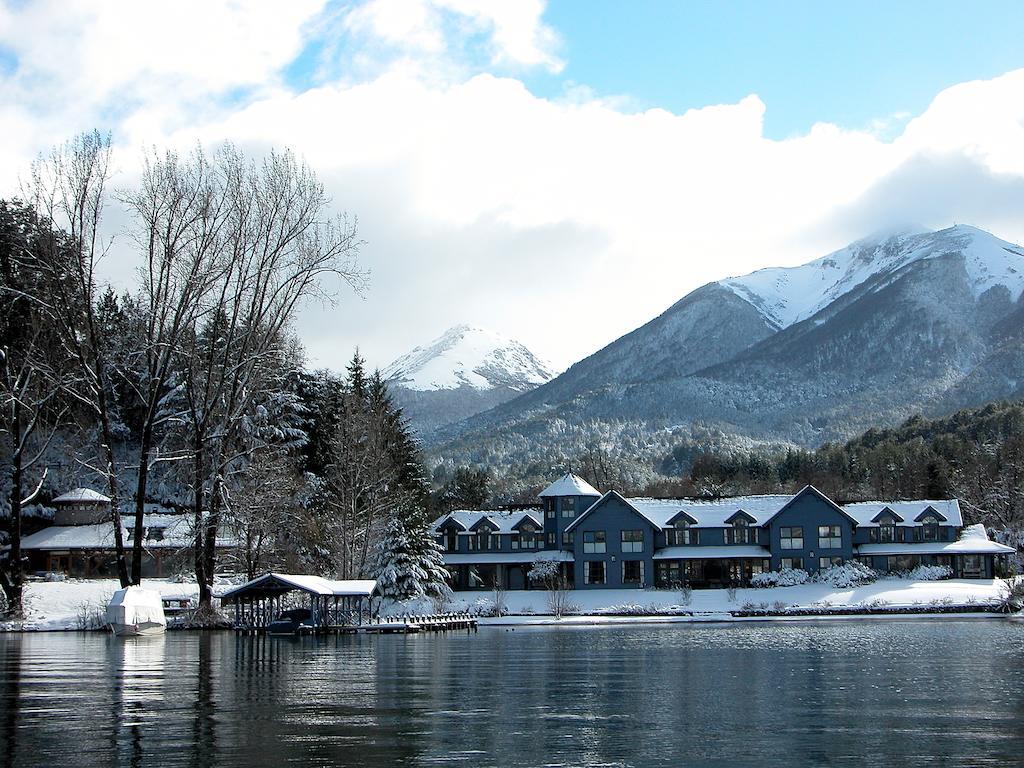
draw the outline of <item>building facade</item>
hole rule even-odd
[[[555,560],[565,580],[576,588],[628,588],[692,586],[715,587],[746,584],[756,573],[793,567],[811,572],[857,560],[882,573],[908,571],[920,565],[947,565],[957,578],[993,578],[1012,548],[990,541],[977,525],[965,530],[959,505],[956,499],[838,504],[810,485],[794,495],[747,496],[716,500],[625,498],[613,490],[603,494],[570,472],[541,492],[537,509],[513,511],[456,511],[438,518],[433,525],[456,589],[529,589],[529,572],[536,560]]]

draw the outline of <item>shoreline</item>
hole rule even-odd
[[[697,624],[717,623],[721,624],[782,622],[786,623],[838,621],[958,620],[1022,620],[1022,616],[992,611],[928,612],[909,613],[892,611],[867,614],[809,614],[789,616],[734,616],[730,614],[711,614],[691,616],[636,616],[590,615],[568,616],[557,619],[552,616],[522,616],[482,617],[478,619],[478,627],[580,627],[644,625]]]

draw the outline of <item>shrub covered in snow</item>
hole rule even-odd
[[[906,578],[917,581],[936,581],[951,578],[953,574],[952,570],[949,566],[939,565],[920,565],[907,573]]]
[[[874,582],[877,578],[877,573],[869,567],[857,561],[850,561],[842,565],[821,569],[814,574],[812,581],[840,588],[848,588]]]
[[[754,574],[750,582],[750,586],[758,588],[796,586],[807,582],[809,575],[805,570],[799,569],[784,568],[779,571],[771,571]]]

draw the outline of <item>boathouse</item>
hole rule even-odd
[[[302,612],[302,626],[312,633],[343,630],[358,627],[368,621],[375,613],[374,598],[380,596],[376,580],[329,580],[319,576],[277,573],[268,573],[227,591],[221,595],[222,606],[234,608],[234,626],[237,630],[260,632],[266,630],[272,622],[287,611]]]

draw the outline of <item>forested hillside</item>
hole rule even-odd
[[[675,478],[649,484],[642,492],[657,495],[718,496],[754,493],[791,492],[811,483],[839,501],[959,497],[969,522],[983,522],[997,529],[1019,530],[1024,528],[1024,401],[1001,401],[933,420],[917,415],[892,429],[872,429],[843,444],[826,444],[815,450],[792,448],[784,451],[739,453],[704,452],[694,456],[688,446],[679,446],[663,458],[658,469]]]

